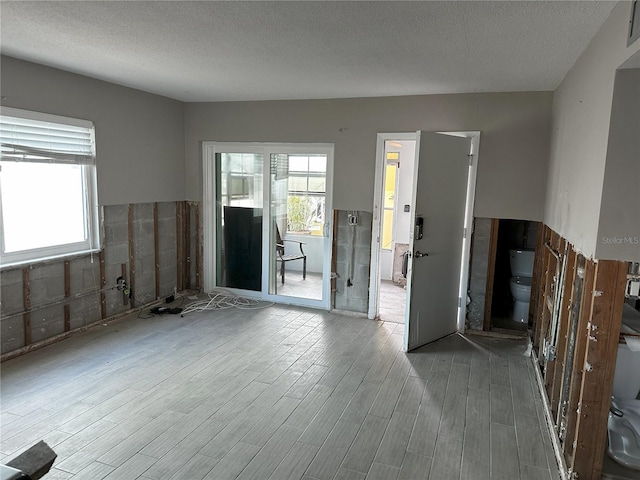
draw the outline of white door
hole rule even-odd
[[[413,195],[414,215],[414,227],[410,239],[408,274],[408,289],[405,324],[405,346],[407,350],[414,349],[457,331],[457,320],[459,300],[459,288],[468,179],[469,175],[469,158],[471,139],[438,133],[417,132]]]

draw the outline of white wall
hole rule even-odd
[[[10,107],[90,120],[94,122],[96,133],[98,200],[101,205],[185,200],[183,103],[163,97],[9,57],[1,56],[0,79],[2,90],[2,105]]]
[[[631,2],[623,1],[615,6],[607,20],[556,90],[553,97],[551,149],[544,218],[546,224],[569,241],[586,256],[594,257],[598,244],[598,230],[602,198],[614,83],[616,69],[640,48],[640,42],[636,41],[630,48],[626,44]]]
[[[599,219],[598,238],[595,256],[600,259],[607,259],[629,261],[640,261],[640,68],[620,70],[616,73],[607,150],[602,200]]]
[[[185,109],[185,131],[187,199],[202,200],[202,163],[201,142],[207,140],[249,142],[326,142],[335,144],[334,208],[340,210],[358,210],[372,212],[376,139],[379,132],[442,131],[463,131],[480,130],[482,135],[476,194],[475,216],[486,217],[542,220],[544,205],[549,147],[550,113],[552,94],[548,92],[526,92],[522,93],[488,93],[324,100],[203,103],[187,103]]]

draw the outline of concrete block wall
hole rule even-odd
[[[199,254],[197,250],[202,243],[202,237],[198,238],[201,234],[196,227],[197,223],[196,218],[199,205],[194,202],[188,202],[187,206],[190,210],[189,215],[189,263],[190,269],[188,273],[189,282],[188,285],[190,289],[195,289],[199,286],[199,282],[196,265],[197,259],[202,258],[201,251]]]
[[[156,279],[154,225],[154,203],[103,206],[103,223],[104,239],[103,244],[105,287],[101,288],[100,257],[98,253],[2,269],[0,273],[0,354],[4,355],[25,347],[28,340],[34,344],[71,330],[92,324],[130,310],[132,306],[115,287],[117,278],[121,276],[124,264],[126,281],[130,283],[130,247],[134,255],[134,285],[135,307],[156,301]],[[158,219],[159,299],[172,294],[177,285],[178,259],[176,240],[177,223],[175,202],[157,203]],[[26,274],[29,280],[26,289],[29,299],[30,314],[24,316],[25,309],[23,280]],[[68,262],[69,275],[68,298],[65,283],[65,262]],[[130,237],[129,226],[129,211],[131,207],[133,227]],[[25,317],[30,321],[30,330],[25,336]],[[101,307],[101,292],[105,298],[105,312]],[[195,229],[192,225],[189,234],[195,238]]]
[[[2,348],[2,352],[14,350],[23,346],[24,338],[24,324],[22,316],[9,316],[18,313],[24,310],[23,299],[23,277],[21,269],[13,269],[15,270],[2,271],[0,275],[0,340]]]
[[[368,312],[370,262],[371,252],[372,214],[368,212],[341,211],[337,212],[336,272],[338,276],[336,280],[335,309],[363,313]],[[358,221],[356,225],[349,224],[349,213],[357,214]]]
[[[134,304],[135,306],[147,304],[156,300],[155,275],[154,209],[153,204],[146,203],[133,205],[133,222],[134,282],[133,286]]]
[[[117,277],[122,276],[122,265],[125,265],[125,277],[128,282],[129,271],[128,209],[128,205],[104,206],[104,248],[105,270],[105,280],[107,286],[115,286]],[[123,297],[122,293],[115,289],[109,289],[104,292],[106,301],[106,316],[109,317],[124,312],[130,307],[123,302]],[[97,290],[100,287],[93,287]]]
[[[488,262],[490,250],[490,240],[492,219],[486,218],[474,218],[474,224],[472,238],[471,265],[470,264],[469,296],[471,301],[467,308],[467,314],[468,328],[476,330],[483,330],[486,290],[486,286],[488,271]]]
[[[176,231],[176,206],[175,202],[163,202],[158,204],[158,231],[161,232],[158,239],[159,265],[159,274],[160,294],[163,296],[172,294],[176,286],[177,272]]]

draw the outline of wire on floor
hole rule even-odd
[[[138,302],[135,298],[133,291],[131,291],[130,296],[132,303],[132,309],[139,308],[134,305],[137,303],[143,303],[138,313],[137,318],[142,319],[149,319],[154,318],[157,314],[153,312],[154,305],[157,309],[159,304],[164,306],[164,304],[160,304],[155,303],[151,305],[147,305],[143,302]],[[177,294],[179,295],[175,296],[173,301],[166,304],[166,308],[168,309],[169,313],[181,313],[181,310],[171,311],[177,309],[183,305],[185,301],[185,296]],[[143,312],[147,312],[143,315]]]
[[[217,289],[208,293],[208,299],[195,301],[186,305],[181,315],[183,317],[186,313],[229,309],[233,308],[254,310],[265,308],[273,305],[273,302],[266,302],[239,296],[223,289]]]

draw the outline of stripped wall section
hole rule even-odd
[[[107,206],[103,207],[103,224],[104,234],[103,249],[97,253],[48,261],[22,266],[5,268],[0,273],[0,353],[4,359],[63,338],[73,331],[95,325],[173,294],[176,288],[199,288],[201,265],[199,234],[196,228],[199,224],[199,204],[192,202],[162,202]],[[131,288],[131,298],[114,287],[121,276]],[[178,212],[191,211],[190,219],[186,225]],[[178,236],[182,234],[183,242],[177,242]],[[187,244],[189,251],[179,250]]]
[[[471,300],[467,308],[467,319],[469,328],[475,330],[483,330],[483,326],[485,318],[485,305],[487,289],[488,267],[491,243],[491,228],[492,220],[488,218],[475,218],[474,223],[472,236],[470,274],[468,289],[468,294]]]
[[[539,279],[531,294],[534,321],[533,344],[539,363],[540,381],[549,409],[549,419],[553,426],[566,470],[581,479],[596,480],[601,478],[603,457],[607,441],[607,424],[621,323],[629,262],[609,260],[595,260],[586,258],[567,240],[546,226],[538,239],[537,251],[541,254],[535,266],[534,276]]]
[[[368,309],[370,258],[371,254],[372,214],[368,212],[337,211],[337,220],[336,257],[335,261],[337,278],[335,284],[335,309],[361,313],[366,313]],[[357,224],[353,225],[349,224],[349,214],[357,214]]]

